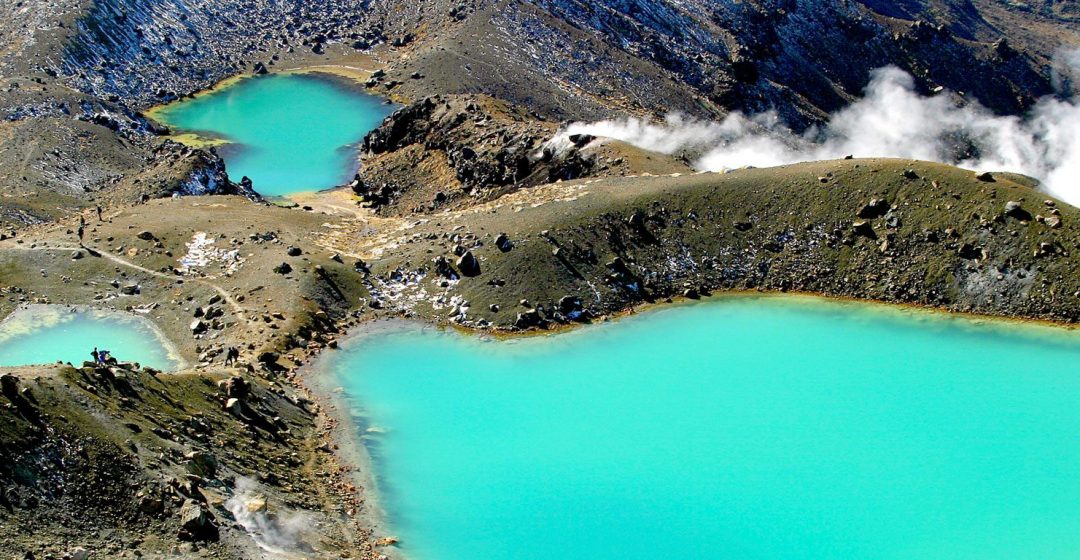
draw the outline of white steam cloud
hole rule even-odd
[[[695,121],[673,114],[660,124],[634,119],[571,124],[548,144],[557,149],[568,144],[570,135],[584,134],[621,140],[646,150],[670,154],[678,153],[695,154],[695,167],[704,171],[720,171],[745,167],[768,167],[804,161],[838,159],[850,154],[859,157],[895,157],[943,162],[978,171],[1012,171],[1039,179],[1045,190],[1074,205],[1080,205],[1080,104],[1049,97],[1040,100],[1026,117],[998,116],[977,104],[958,105],[951,94],[923,97],[915,91],[913,77],[893,66],[874,70],[863,98],[832,115],[825,125],[798,135],[782,123],[774,112],[750,116],[735,112],[720,122]],[[1061,56],[1062,65],[1073,69],[1073,75],[1080,75],[1080,51]],[[1067,77],[1060,77],[1055,83],[1066,83]]]
[[[311,550],[301,539],[303,532],[312,525],[309,518],[301,514],[292,512],[280,512],[273,514],[268,511],[266,497],[259,490],[258,483],[249,478],[239,478],[236,483],[235,494],[224,503],[227,509],[264,552],[263,559],[279,559],[306,558]]]

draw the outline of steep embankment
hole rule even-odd
[[[296,389],[237,373],[163,374],[129,365],[110,367],[47,366],[0,370],[0,550],[20,558],[135,558],[159,555],[189,558],[262,558],[269,551],[280,551],[279,558],[339,558],[345,549],[362,558],[374,556],[367,535],[339,513],[357,505],[346,474],[319,448],[329,431],[317,414],[318,406]]]
[[[528,327],[612,314],[638,304],[679,296],[693,297],[713,291],[748,289],[810,292],[997,315],[1075,322],[1080,318],[1080,211],[1025,186],[1026,179],[1004,175],[977,177],[974,173],[945,165],[897,160],[851,160],[678,177],[606,178],[552,185],[520,192],[467,211],[439,213],[417,222],[374,267],[370,289],[379,306],[473,326]]]
[[[556,181],[598,175],[689,172],[689,166],[666,155],[646,153],[622,143],[608,142],[596,148],[584,149],[594,138],[576,135],[566,150],[554,150],[545,145],[556,132],[557,125],[504,102],[480,95],[451,95],[427,97],[396,112],[366,137],[361,149],[364,163],[351,187],[367,204],[386,214],[403,215],[428,213],[445,209],[462,209],[519,190]]]
[[[630,3],[533,0],[517,2],[478,2],[462,16],[465,25],[440,26],[436,35],[419,26],[408,58],[392,61],[386,79],[378,86],[412,99],[435,93],[483,93],[524,105],[556,118],[590,119],[628,113],[666,113],[674,110],[705,117],[737,109],[753,113],[774,109],[790,124],[800,128],[849,103],[867,86],[869,69],[894,64],[916,77],[921,92],[940,86],[961,92],[1000,113],[1021,113],[1040,96],[1053,92],[1051,61],[1063,46],[1080,45],[1080,29],[1069,19],[1007,11],[988,3],[915,1],[902,3],[779,0],[704,2],[639,1]],[[397,26],[407,26],[415,20],[404,17]]]

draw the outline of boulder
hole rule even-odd
[[[1004,214],[1011,217],[1024,221],[1031,221],[1031,214],[1025,210],[1019,202],[1015,201],[1008,201],[1005,205],[1004,210]]]
[[[283,275],[288,274],[292,272],[292,267],[288,263],[282,262],[282,263],[274,267],[273,271],[278,274],[282,274]]]
[[[294,257],[302,255],[302,250],[298,247],[294,246],[289,246],[287,249],[288,256]]]
[[[877,198],[871,200],[862,207],[858,213],[858,217],[864,219],[875,219],[885,215],[890,210],[890,205],[885,199],[875,199]]]
[[[495,244],[498,249],[502,252],[508,252],[513,249],[513,244],[510,240],[507,234],[501,233],[495,238]]]
[[[240,400],[236,398],[229,398],[226,402],[224,406],[225,410],[231,414],[237,417],[242,417],[243,415],[242,406]]]
[[[517,315],[514,326],[520,329],[526,329],[539,326],[543,324],[543,320],[539,313],[536,309],[529,309]]]
[[[141,231],[137,234],[137,238],[144,240],[153,240],[154,236],[152,232],[144,230],[145,231]]]
[[[180,527],[177,535],[180,540],[194,541],[217,540],[218,532],[209,515],[197,502],[187,498],[179,510],[179,523]]]
[[[208,453],[200,451],[191,451],[184,456],[187,461],[185,466],[190,473],[204,478],[211,479],[215,477],[218,465],[216,458],[212,455]]]
[[[464,276],[471,277],[479,275],[481,273],[479,260],[474,256],[472,252],[467,250],[459,258],[456,264],[458,269]]]
[[[957,250],[958,255],[962,258],[971,260],[984,259],[986,258],[985,250],[971,243],[963,243]]]
[[[558,302],[558,308],[559,312],[567,316],[578,315],[583,311],[583,304],[580,297],[567,295],[561,298]]]
[[[857,221],[852,224],[854,234],[871,239],[877,239],[877,235],[873,227],[869,222],[863,221]]]
[[[434,270],[436,275],[451,280],[456,280],[459,276],[444,256],[438,256],[433,259]]]
[[[193,334],[201,334],[207,331],[209,327],[208,323],[200,319],[196,319],[190,323],[190,329]]]
[[[18,378],[10,374],[3,374],[0,378],[0,391],[6,396],[13,399],[18,394]]]
[[[221,387],[228,398],[246,399],[250,394],[251,389],[250,385],[243,377],[237,376],[233,376],[228,379],[221,382]]]

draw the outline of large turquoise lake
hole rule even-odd
[[[83,309],[75,311],[63,306],[30,306],[16,311],[0,323],[0,366],[40,365],[63,361],[78,365],[91,360],[91,352],[95,347],[109,350],[112,356],[121,361],[135,362],[164,371],[176,369],[181,363],[166,341],[143,318],[119,313]]]
[[[357,338],[326,364],[344,390],[371,456],[381,506],[404,554],[412,560],[649,559],[1080,559],[1080,335],[1060,329],[976,322],[932,314],[803,298],[745,297],[676,306],[554,336],[500,342],[403,324]]]
[[[367,95],[337,79],[317,74],[281,74],[246,78],[215,91],[156,110],[154,117],[177,129],[194,133],[206,138],[226,140],[230,142],[218,148],[226,164],[226,170],[231,180],[239,182],[244,175],[250,178],[256,191],[264,195],[282,195],[323,189],[345,184],[351,179],[358,166],[357,144],[394,109],[379,98]]]

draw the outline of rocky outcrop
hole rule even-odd
[[[308,520],[322,515],[313,487],[323,485],[304,476],[298,456],[322,458],[311,441],[319,435],[312,415],[294,388],[269,387],[263,379],[237,374],[225,379],[215,388],[215,377],[206,374],[162,375],[151,369],[123,363],[107,367],[90,362],[78,366],[44,366],[0,374],[0,488],[0,518],[9,530],[0,532],[0,551],[21,558],[86,558],[130,558],[167,555],[191,556],[202,549],[221,559],[261,558],[257,534],[235,523],[224,502],[228,499],[247,508],[247,495],[257,487],[263,509],[269,500],[281,505],[283,515],[300,509]],[[275,541],[275,547],[306,558],[337,558],[342,550],[359,546],[329,533],[319,536],[310,527],[289,532],[290,539]],[[242,416],[231,414],[225,404],[229,399],[241,402]]]
[[[556,153],[543,147],[555,126],[537,119],[523,110],[483,96],[436,96],[427,98],[403,108],[384,120],[382,125],[367,135],[362,146],[365,165],[352,184],[352,189],[376,207],[390,207],[397,212],[415,211],[422,212],[489,199],[523,187],[586,176],[593,167],[593,161],[576,149]]]
[[[257,64],[272,64],[270,55],[259,56],[253,53],[294,49],[321,52],[329,42],[346,43],[362,50],[383,40],[377,27],[360,28],[365,12],[346,0],[331,0],[314,3],[295,0],[280,2],[265,1],[149,0],[97,0],[76,22],[58,70],[83,90],[102,98],[114,97],[140,108],[177,98],[199,90],[236,73],[258,70]]]

